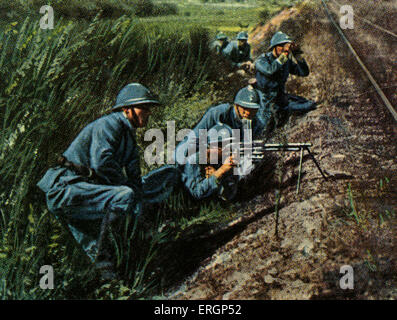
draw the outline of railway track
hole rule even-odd
[[[383,102],[392,114],[395,121],[397,121],[397,113],[395,109],[389,100],[386,96],[377,82],[363,62],[354,48],[343,32],[335,21],[331,14],[331,12],[328,8],[324,0],[322,0],[324,6],[328,17],[332,23],[336,28],[340,34],[342,38],[353,54],[358,63],[363,69],[372,85],[373,85],[375,91],[379,94]],[[229,223],[228,225],[219,227],[196,238],[196,240],[200,239],[213,238],[220,237],[228,232],[232,232],[236,230],[242,230],[245,226],[254,221],[255,221],[264,215],[264,212],[268,213],[273,212],[274,208],[271,208],[271,210],[259,211],[255,213],[252,213],[246,216],[237,218]],[[364,111],[361,115],[362,119],[364,116]]]
[[[356,13],[354,16],[354,18],[360,21],[370,25],[375,28],[392,36],[396,38],[397,38],[397,34],[393,33],[392,31],[388,30],[383,27],[379,25],[374,23],[367,19],[357,15]],[[337,4],[339,8],[343,5],[341,4],[335,0],[329,0],[333,3]]]
[[[335,28],[339,34],[343,41],[347,46],[362,69],[366,75],[366,76],[371,83],[377,93],[381,99],[383,103],[389,111],[396,122],[397,122],[397,112],[395,108],[389,100],[369,70],[360,57],[357,52],[353,47],[351,43],[333,17],[331,12],[327,4],[324,0],[321,0],[323,6],[325,10],[326,14],[328,18]],[[379,30],[386,31],[390,34],[390,33],[395,37],[394,33],[393,33],[379,26],[377,26]]]

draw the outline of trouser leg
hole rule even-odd
[[[263,93],[262,91],[258,90],[259,95],[260,99],[260,108],[257,114],[257,117],[262,121],[264,125],[263,130],[264,135],[267,137],[274,128],[274,115],[275,111],[273,109],[274,101],[273,103],[274,98]]]
[[[96,260],[97,262],[101,261],[112,262],[113,264],[115,257],[112,248],[112,234],[117,234],[121,232],[119,221],[121,217],[108,210],[103,218],[101,224],[97,241],[97,251]]]
[[[110,250],[109,230],[120,224],[120,220],[124,220],[129,215],[138,215],[140,212],[140,202],[135,193],[132,189],[126,186],[117,186],[97,185],[84,182],[79,182],[72,184],[59,184],[49,191],[47,195],[47,202],[49,209],[62,219],[68,227],[76,240],[92,261],[96,261],[99,256],[108,256],[114,253]]]
[[[285,94],[278,94],[272,102],[271,108],[274,120],[275,126],[275,127],[279,127],[283,125],[288,118],[289,116],[290,111],[288,107],[289,103],[288,98]]]
[[[316,108],[316,103],[313,101],[306,99],[302,97],[288,94],[289,95],[284,95],[288,98],[288,103],[286,107],[289,110],[293,112],[306,112],[312,110]]]

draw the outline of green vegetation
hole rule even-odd
[[[228,222],[237,215],[232,204],[213,202],[199,204],[184,194],[176,193],[165,203],[150,211],[151,228],[138,228],[135,220],[126,224],[121,235],[114,235],[114,244],[118,250],[118,269],[126,280],[101,284],[88,260],[59,221],[47,210],[43,193],[36,187],[36,183],[86,124],[104,114],[114,102],[117,93],[127,83],[140,82],[151,88],[166,105],[151,118],[148,127],[166,130],[168,121],[175,121],[176,130],[192,127],[211,104],[223,101],[230,101],[241,84],[232,80],[219,81],[226,66],[209,52],[208,45],[218,31],[222,31],[232,38],[238,31],[249,30],[258,22],[263,22],[294,1],[207,2],[204,6],[201,2],[133,0],[44,1],[55,7],[55,28],[51,30],[40,30],[38,9],[43,1],[0,1],[0,125],[0,275],[0,298],[5,299],[124,299],[150,298],[160,294],[174,282],[190,272],[207,253],[204,241],[199,242],[193,251],[189,238],[193,239],[214,227]],[[390,237],[387,226],[395,221],[395,212],[392,207],[370,210],[367,202],[372,198],[386,199],[391,194],[388,177],[379,180],[376,195],[362,195],[355,192],[354,186],[349,185],[347,191],[348,203],[337,222],[343,222],[351,232],[349,238],[355,241],[351,248],[359,250],[369,269],[377,270],[376,254],[390,252],[387,241]],[[53,265],[56,277],[54,290],[41,290],[39,269],[44,265]],[[281,193],[280,185],[276,196],[276,229]],[[145,148],[142,130],[138,132],[138,143]],[[153,168],[141,161],[143,175]],[[282,168],[278,168],[279,180],[280,184]]]
[[[56,220],[46,211],[43,195],[35,185],[45,171],[53,164],[57,154],[62,153],[80,129],[111,106],[117,93],[124,84],[134,81],[146,83],[159,93],[162,100],[171,102],[183,98],[191,92],[198,92],[215,68],[209,66],[208,37],[206,30],[199,27],[185,28],[170,25],[168,29],[122,17],[114,21],[103,21],[98,16],[86,26],[61,19],[52,31],[40,30],[37,22],[28,17],[21,23],[11,23],[1,35],[0,75],[3,80],[0,85],[1,99],[0,119],[2,124],[1,139],[1,228],[0,232],[1,244],[0,268],[6,279],[1,288],[2,295],[7,298],[38,298],[46,292],[36,292],[39,266],[59,262],[54,266],[58,274],[64,274],[64,288],[52,292],[52,297],[63,298],[76,291],[69,288],[81,280],[71,266],[80,266],[74,260],[75,255],[73,244]],[[130,279],[135,286],[141,285],[146,264],[137,261],[137,276]],[[152,256],[155,239],[149,244],[141,244],[140,259]],[[138,244],[141,234],[134,233],[134,242]],[[189,110],[197,117],[201,110]],[[77,269],[77,274],[87,269],[87,261],[83,269]],[[170,117],[178,111],[169,109]],[[136,270],[130,266],[130,272]],[[162,119],[157,116],[154,121]]]
[[[338,233],[338,240],[352,257],[359,257],[369,271],[374,272],[378,271],[378,266],[384,257],[389,257],[390,253],[393,249],[392,239],[396,221],[396,216],[395,209],[391,206],[386,204],[390,201],[393,192],[389,177],[380,178],[378,185],[365,185],[365,189],[358,185],[354,188],[351,183],[347,185],[346,206],[342,208],[341,212],[335,214],[338,218],[332,223],[338,227],[332,230],[330,238]],[[378,204],[383,202],[384,206]]]
[[[3,279],[0,283],[0,294],[3,299],[117,299],[149,297],[162,291],[178,272],[178,266],[170,263],[171,259],[161,264],[161,257],[176,251],[168,243],[209,229],[211,224],[229,221],[233,216],[231,206],[211,202],[201,207],[176,194],[153,217],[153,230],[140,230],[132,220],[132,234],[126,243],[116,239],[118,250],[126,253],[125,257],[119,254],[119,269],[127,280],[98,286],[98,281],[88,261],[59,221],[47,211],[43,193],[36,186],[37,182],[85,125],[107,111],[114,102],[117,93],[127,83],[140,82],[151,88],[166,105],[163,109],[152,117],[148,127],[166,128],[166,121],[175,120],[178,129],[191,127],[212,103],[231,100],[239,83],[219,82],[219,71],[226,66],[209,52],[208,45],[217,30],[221,29],[231,35],[254,22],[253,15],[261,10],[256,5],[238,8],[225,5],[215,10],[195,4],[186,5],[180,2],[162,3],[147,0],[127,1],[102,0],[80,1],[47,1],[55,10],[55,28],[51,30],[40,30],[38,9],[42,2],[34,0],[12,2],[1,0],[0,49],[0,178],[0,271]],[[38,287],[40,266],[51,264],[56,272],[55,290],[42,290]],[[161,230],[165,220],[170,222],[171,230]],[[146,174],[150,169],[142,160],[142,171]],[[139,143],[144,147],[142,130],[138,135]]]
[[[154,219],[152,236],[147,239],[147,233],[134,227],[127,245],[124,249],[126,260],[119,254],[119,265],[127,281],[99,287],[89,263],[68,233],[46,208],[43,194],[35,185],[47,169],[55,163],[56,156],[63,151],[85,125],[99,116],[111,106],[118,91],[126,84],[134,81],[144,83],[157,92],[167,107],[152,118],[151,125],[165,129],[167,120],[175,120],[179,128],[191,126],[218,97],[211,84],[217,81],[219,64],[208,51],[209,31],[192,22],[188,26],[159,19],[139,19],[125,15],[111,20],[105,10],[101,10],[90,22],[91,5],[115,5],[115,1],[70,2],[61,10],[66,1],[50,1],[64,16],[57,19],[53,30],[40,30],[38,18],[33,14],[22,19],[22,11],[38,5],[38,1],[7,3],[1,1],[1,8],[8,8],[7,22],[0,33],[0,121],[1,125],[0,188],[0,268],[2,276],[0,294],[3,299],[92,298],[148,297],[151,289],[161,290],[161,277],[168,275],[166,270],[157,274],[150,264],[159,258],[160,241],[178,237],[180,231],[196,225],[203,226],[226,218],[221,215],[217,220],[213,206],[194,209],[195,215],[191,221],[181,210],[180,225],[174,220],[175,231],[154,232],[163,223],[161,219],[181,207],[181,200],[174,199],[173,207],[163,209]],[[56,272],[55,290],[39,290],[40,266],[51,264]],[[86,15],[87,20],[74,21],[69,18],[79,18],[76,13]],[[125,8],[120,4],[120,15]],[[150,168],[142,167],[144,173]],[[87,16],[83,10],[90,10]],[[138,137],[142,141],[142,131]]]
[[[124,15],[143,17],[149,16],[174,15],[178,13],[178,9],[176,4],[149,0],[123,0],[119,1],[111,0],[89,0],[85,1],[71,0],[23,0],[15,1],[11,3],[4,0],[0,0],[0,7],[5,17],[10,18],[14,16],[39,15],[39,11],[42,6],[47,4],[52,6],[57,17],[65,17],[69,18],[89,20],[93,18],[102,10],[102,17],[113,18],[117,18]]]
[[[353,191],[351,184],[349,182],[347,189],[347,196],[349,204],[349,208],[345,208],[344,212],[349,219],[348,220],[354,219],[355,225],[360,228],[361,228],[364,233],[368,231],[371,227],[371,225],[377,225],[380,227],[384,227],[391,219],[395,217],[394,209],[386,207],[382,209],[378,208],[372,209],[369,201],[373,199],[382,199],[385,203],[390,193],[390,179],[386,177],[379,179],[379,185],[376,186],[376,191],[369,194],[359,194],[356,196]],[[357,198],[360,203],[357,205]]]

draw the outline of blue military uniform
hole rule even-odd
[[[220,191],[220,183],[217,178],[213,175],[206,179],[203,169],[203,165],[199,165],[199,154],[197,153],[188,158],[181,176],[182,181],[184,185],[189,192],[195,199],[200,200],[212,196]]]
[[[274,103],[276,111],[305,111],[313,109],[315,106],[315,102],[306,99],[302,97],[291,95],[285,93],[285,84],[290,74],[304,77],[309,75],[309,68],[304,58],[297,56],[295,64],[290,57],[285,62],[274,56],[272,52],[261,54],[255,61],[257,88],[263,93],[263,97],[266,104]],[[288,36],[279,31],[272,39],[272,48],[276,45],[284,42],[291,42]]]
[[[45,192],[48,207],[62,223],[66,224],[77,241],[92,260],[96,262],[96,267],[102,269],[103,275],[112,277],[111,273],[106,275],[107,268],[112,268],[114,261],[114,248],[109,247],[110,242],[109,235],[118,228],[127,216],[138,216],[141,212],[144,191],[142,185],[139,158],[139,149],[136,142],[135,129],[132,124],[140,119],[134,108],[148,109],[161,104],[146,87],[138,83],[130,83],[119,92],[111,114],[103,116],[87,125],[77,136],[60,159],[59,166],[49,169],[37,185]],[[126,107],[126,112],[120,110]],[[148,196],[157,194],[156,191]]]
[[[222,44],[219,40],[215,40],[211,45],[211,50],[212,50],[218,54],[221,54],[225,48],[226,48],[230,41],[224,40]]]
[[[207,177],[206,171],[206,167],[211,167],[215,170],[219,169],[222,165],[222,159],[218,158],[216,163],[211,163],[213,159],[200,159],[200,154],[198,151],[197,153],[189,157],[186,164],[183,167],[181,178],[183,185],[193,197],[198,200],[206,199],[211,197],[216,196],[224,200],[230,200],[235,196],[237,189],[238,178],[232,175],[232,171],[226,172],[217,178],[214,174]],[[226,125],[223,123],[219,123],[208,130],[206,151],[212,148],[218,149],[219,148],[231,147],[233,133],[231,127]],[[232,152],[231,148],[227,150],[228,154],[222,154],[222,158],[230,156]],[[200,163],[200,160],[204,160],[204,163]]]
[[[231,62],[231,64],[235,67],[241,67],[242,63],[248,61],[252,61],[251,52],[251,48],[249,44],[245,42],[244,46],[240,47],[238,45],[238,41],[236,40],[232,40],[226,47],[222,52],[224,56],[228,58]]]
[[[175,165],[165,165],[163,166],[151,171],[142,178],[143,200],[147,203],[160,203],[166,200],[172,193],[175,189],[179,187],[180,182],[181,178],[181,172],[179,167]]]
[[[59,166],[48,170],[44,176],[37,185],[46,193],[47,204],[50,211],[60,216],[68,223],[73,235],[90,257],[94,260],[98,247],[97,239],[99,235],[99,230],[91,230],[87,232],[86,228],[80,229],[75,225],[81,225],[83,221],[99,224],[108,212],[115,216],[133,214],[138,215],[140,212],[142,192],[138,147],[135,138],[135,130],[122,112],[115,112],[100,118],[86,126],[79,134],[63,155],[70,162],[95,170],[96,178],[91,179],[81,175],[71,169]]]
[[[216,40],[212,42],[210,48],[216,52],[217,54],[221,54],[223,50],[229,43],[228,37],[223,33],[221,32],[217,34],[216,39]]]
[[[208,109],[198,124],[193,128],[191,133],[181,142],[177,146],[175,154],[176,154],[176,163],[184,164],[189,153],[190,148],[196,150],[197,144],[197,140],[199,137],[200,129],[204,129],[209,130],[217,124],[222,123],[233,129],[240,129],[243,133],[243,123],[237,114],[233,105],[234,104],[225,103]],[[253,137],[257,137],[262,134],[267,125],[268,118],[263,118],[262,113],[258,112],[252,123],[252,133]]]

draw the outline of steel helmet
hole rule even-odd
[[[271,49],[277,45],[294,42],[293,41],[287,34],[286,34],[280,31],[278,31],[278,32],[274,34],[271,40],[269,49]]]
[[[254,109],[259,109],[260,107],[260,98],[258,93],[251,84],[239,90],[234,100],[234,104],[236,104],[245,108]]]
[[[218,145],[218,143],[229,142],[229,144],[232,140],[232,131],[231,127],[225,124],[221,123],[218,123],[210,129],[208,130],[207,137],[207,144],[210,145]]]
[[[226,40],[229,38],[222,32],[221,32],[217,34],[216,39],[219,40]]]
[[[248,40],[248,33],[244,31],[240,31],[242,32],[239,32],[237,36],[237,40]]]
[[[121,90],[117,96],[116,102],[112,109],[112,110],[116,110],[121,108],[125,106],[139,105],[148,103],[152,104],[159,105],[160,103],[150,91],[149,89],[142,85],[138,83],[130,83]]]

